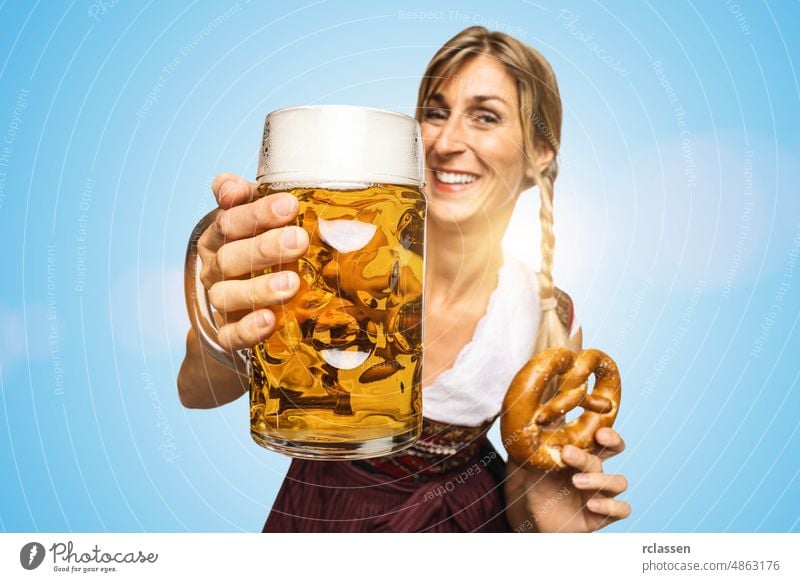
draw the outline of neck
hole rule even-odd
[[[425,297],[428,310],[435,311],[460,306],[466,307],[474,302],[481,306],[497,286],[497,275],[503,263],[503,253],[501,243],[508,222],[507,218],[500,224],[483,225],[480,229],[461,229],[443,228],[432,221],[428,224],[426,246],[426,285]]]

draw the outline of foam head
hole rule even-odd
[[[335,183],[360,183],[409,185],[421,188],[424,184],[424,155],[419,125],[414,118],[392,111],[353,106],[331,105],[317,105],[286,108],[270,113],[266,118],[257,178],[259,183],[303,185],[319,185]]]

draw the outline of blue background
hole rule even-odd
[[[629,443],[626,453],[607,463],[607,470],[627,474],[634,514],[605,531],[800,531],[798,332],[800,276],[799,118],[797,3],[731,2],[493,2],[342,3],[94,2],[79,2],[0,2],[0,227],[3,263],[0,303],[0,469],[0,530],[11,531],[260,531],[289,460],[256,446],[249,437],[247,399],[210,411],[185,410],[178,401],[175,380],[182,359],[187,321],[183,304],[182,267],[186,239],[196,221],[214,205],[209,186],[215,173],[230,170],[253,178],[263,116],[274,108],[303,103],[352,103],[412,112],[419,78],[435,49],[459,30],[475,23],[506,31],[540,49],[557,72],[565,108],[561,172],[556,185],[556,282],[574,297],[586,344],[612,353],[624,373],[624,404],[616,427]],[[537,263],[537,195],[529,192],[520,202],[506,241],[521,258]]]

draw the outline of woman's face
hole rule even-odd
[[[532,184],[523,151],[523,138],[516,82],[502,64],[489,55],[480,55],[465,64],[441,85],[424,105],[421,127],[426,156],[427,190],[429,201],[428,216],[435,221],[455,223],[462,228],[473,219],[482,224],[500,214],[509,215],[519,193]]]

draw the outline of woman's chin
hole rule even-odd
[[[477,199],[465,200],[456,200],[437,197],[429,197],[427,214],[429,221],[444,227],[454,227],[460,229],[470,222],[474,221],[475,217],[486,213],[481,210],[482,206]]]
[[[514,201],[506,194],[500,195],[478,190],[459,197],[437,195],[438,193],[428,191],[428,206],[427,210],[428,222],[441,228],[451,229],[461,232],[476,230],[486,234],[487,225],[496,223],[497,219],[507,219],[513,209]]]

